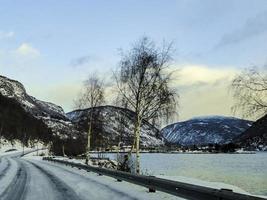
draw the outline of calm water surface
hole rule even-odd
[[[199,179],[205,181],[220,182],[237,186],[242,189],[252,194],[267,195],[267,153],[245,154],[163,154],[157,153],[152,154],[146,153],[141,155],[141,165],[142,171],[150,174],[157,175],[178,176],[182,176]],[[117,154],[108,154],[109,157],[114,159]]]

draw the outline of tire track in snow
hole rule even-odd
[[[80,199],[73,189],[71,188],[50,172],[47,170],[46,170],[38,165],[32,162],[28,161],[25,162],[27,162],[34,166],[36,168],[48,178],[56,190],[59,194],[61,196],[57,199],[62,200],[78,200]]]
[[[138,198],[132,196],[126,193],[111,187],[109,185],[105,184],[102,183],[85,176],[82,175],[78,173],[76,173],[72,171],[61,166],[60,164],[58,165],[54,164],[56,165],[50,163],[46,163],[44,164],[49,165],[59,169],[76,176],[80,176],[79,177],[84,179],[90,182],[90,183],[94,183],[94,184],[106,189],[117,194],[121,198],[126,198],[130,200],[138,200]]]
[[[6,159],[7,163],[6,167],[1,171],[0,176],[0,180],[5,176],[7,172],[11,165],[10,160],[8,159]],[[2,161],[1,163],[3,163]]]
[[[21,200],[25,199],[26,194],[27,190],[27,181],[28,177],[25,166],[21,163],[16,160],[18,164],[19,167],[17,172],[13,180],[4,192],[0,195],[0,199],[3,200]]]

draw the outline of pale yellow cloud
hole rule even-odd
[[[37,98],[41,100],[51,102],[56,104],[62,107],[65,111],[66,112],[71,111],[74,107],[74,99],[78,96],[82,86],[82,83],[78,82],[74,82],[70,83],[63,83],[56,85],[36,85],[28,88],[28,93]]]
[[[230,116],[232,115],[231,111],[231,107],[233,104],[233,97],[229,94],[228,89],[230,82],[224,84],[216,85],[209,85],[198,87],[188,88],[188,90],[183,90],[180,94],[181,98],[180,99],[180,120],[188,119],[196,116],[215,115],[221,115]]]
[[[229,87],[232,79],[238,71],[234,68],[216,68],[216,69],[206,66],[187,65],[189,66],[175,67],[175,69],[179,69],[174,72],[174,77],[173,86],[177,88],[180,96],[179,102],[180,106],[179,111],[179,121],[189,119],[196,116],[215,115],[219,115],[232,116],[231,107],[233,104],[233,99],[229,91]],[[73,109],[73,100],[80,94],[82,87],[82,80],[74,82],[63,82],[60,84],[50,86],[46,85],[42,86],[40,85],[29,88],[29,94],[33,95],[42,100],[53,102],[63,107],[65,111],[69,111]],[[109,80],[110,82],[106,86],[106,104],[112,104],[116,93],[116,88],[113,81]]]
[[[228,80],[233,78],[238,71],[239,70],[237,70],[233,68],[212,68],[207,66],[197,65],[187,65],[185,66],[177,66],[174,68],[178,69],[174,72],[173,76],[176,78],[174,80],[175,84],[182,86],[198,84],[196,83],[202,83],[213,84],[221,80]]]
[[[179,120],[185,120],[196,116],[215,115],[223,115],[230,116],[232,115],[231,108],[233,104],[233,99],[229,91],[231,81],[239,70],[233,68],[213,68],[206,66],[189,65],[187,66],[175,67],[180,69],[174,73],[175,78],[172,84],[178,89],[180,96],[180,108],[179,113],[180,115]]]

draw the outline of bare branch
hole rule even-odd
[[[232,82],[231,88],[235,102],[234,106],[232,108],[233,112],[242,111],[244,117],[260,117],[267,114],[267,74],[266,70],[260,70],[254,67],[253,68],[247,69],[234,78]]]
[[[80,109],[85,108],[91,108],[102,105],[104,102],[104,85],[102,80],[95,74],[91,75],[90,75],[87,80],[84,81],[84,86],[83,91],[79,96],[74,102],[76,108]]]
[[[172,47],[172,43],[168,44],[164,43],[161,49],[156,47],[153,41],[146,37],[144,37],[134,45],[132,49],[122,55],[119,71],[115,75],[119,94],[123,96],[129,103],[130,108],[143,119],[150,121],[155,121],[156,118],[162,117],[164,118],[171,115],[170,109],[176,109],[176,101],[178,99],[173,97],[176,96],[176,92],[169,87],[170,78],[171,74],[164,73],[169,66],[169,62],[171,59]]]

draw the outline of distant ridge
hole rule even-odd
[[[212,144],[216,143],[221,144],[232,142],[234,138],[235,138],[251,126],[252,122],[251,121],[239,119],[234,117],[218,116],[202,116],[200,117],[196,117],[185,121],[172,124],[165,127],[161,130],[161,135],[168,143],[184,145],[200,145],[212,143]]]
[[[93,113],[94,119],[93,124],[94,128],[94,132],[98,132],[99,134],[95,139],[100,143],[104,144],[108,143],[113,145],[117,145],[119,141],[119,138],[124,145],[132,145],[134,136],[134,131],[135,113],[131,110],[119,107],[107,105],[105,106],[94,107],[94,111],[92,108],[82,109],[75,110],[67,113],[68,118],[75,124],[79,126],[80,130],[84,131],[88,130],[88,117],[92,111],[95,112]],[[141,136],[140,141],[142,146],[159,146],[164,144],[160,136],[160,131],[147,121],[143,121],[141,128]]]

